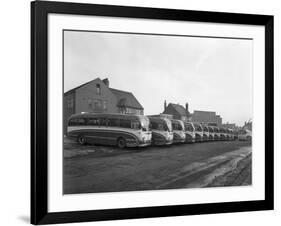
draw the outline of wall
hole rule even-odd
[[[173,119],[181,119],[181,115],[170,105],[168,105],[164,111],[163,114],[173,115]]]
[[[118,111],[117,106],[116,108],[117,103],[117,99],[116,98],[109,89],[100,79],[97,79],[80,88],[76,90],[76,102],[75,106],[76,110],[76,113],[87,112],[91,112],[95,111],[96,112],[94,109],[90,109],[88,101],[89,97],[93,102],[95,98],[106,102],[107,107],[105,111],[98,111],[100,112],[104,112],[117,113]],[[96,85],[98,84],[100,85],[101,91],[100,95],[96,95]]]
[[[72,91],[63,96],[63,102],[63,120],[64,126],[63,124],[64,134],[67,132],[67,123],[70,116],[75,113],[75,96],[75,91]],[[69,102],[72,102],[70,106]]]
[[[30,38],[29,1],[25,0],[16,0],[12,1],[3,1],[1,5],[2,10],[0,16],[1,26],[0,47],[1,51],[0,54],[2,63],[0,68],[1,76],[0,88],[1,106],[0,117],[1,115],[1,157],[0,172],[1,176],[0,199],[1,225],[28,225],[29,218],[30,168],[30,85]],[[138,225],[147,226],[151,225],[160,226],[168,226],[172,225],[183,226],[189,225],[204,226],[208,225],[225,226],[253,225],[257,226],[272,225],[280,225],[281,219],[281,199],[280,195],[281,187],[281,182],[280,178],[281,166],[279,162],[281,158],[281,141],[280,137],[281,127],[281,81],[280,72],[281,52],[280,43],[281,37],[280,22],[281,10],[280,1],[276,0],[257,0],[253,1],[247,0],[172,0],[151,0],[147,1],[139,0],[106,0],[86,1],[85,2],[146,6],[219,11],[223,11],[247,13],[275,14],[275,115],[277,115],[275,122],[275,168],[276,211],[268,211],[222,214],[216,215],[189,216],[162,218],[130,220],[75,224],[67,224],[73,225],[121,226],[134,226]]]
[[[199,111],[196,111],[196,109],[192,115],[191,121],[195,122],[210,123],[215,123],[218,125],[216,126],[221,126],[222,122],[222,120],[220,116],[216,115],[216,112]]]

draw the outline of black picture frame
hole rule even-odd
[[[63,223],[108,220],[159,217],[201,214],[207,214],[233,212],[267,210],[272,210],[274,207],[274,200],[273,143],[274,103],[273,58],[273,16],[230,13],[164,9],[120,6],[54,2],[35,1],[31,3],[31,224],[40,224]],[[80,15],[111,16],[112,17],[135,18],[187,21],[209,22],[216,23],[258,25],[263,25],[265,28],[265,200],[235,202],[214,203],[183,205],[163,206],[134,208],[62,212],[48,213],[48,141],[48,72],[48,58],[47,54],[48,42],[48,13]]]

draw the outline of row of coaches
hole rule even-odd
[[[198,123],[186,122],[179,120],[160,117],[153,117],[138,115],[112,114],[101,114],[85,113],[71,116],[68,121],[67,132],[67,136],[76,140],[81,144],[89,143],[107,145],[116,145],[120,148],[129,147],[141,147],[151,145],[168,145],[174,143],[190,143],[207,141],[234,140],[233,130],[221,128],[214,126],[209,126]]]

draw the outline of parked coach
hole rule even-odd
[[[219,129],[220,135],[220,140],[225,141],[227,138],[226,132],[224,128],[220,127]]]
[[[196,142],[200,142],[203,141],[203,126],[202,128],[201,124],[197,123],[194,123],[195,131],[195,140]]]
[[[186,138],[184,125],[183,121],[179,120],[173,119],[170,121],[172,122],[173,136],[173,143],[183,143],[185,142],[185,138]]]
[[[138,115],[110,114],[100,114],[86,113],[84,114],[77,114],[70,117],[68,121],[67,136],[74,139],[81,144],[91,143],[93,144],[112,145],[116,145],[120,148],[131,147],[140,147],[147,146],[151,144],[152,135],[149,126],[149,120],[146,116]]]
[[[209,141],[209,131],[207,126],[203,125],[202,124],[203,132],[203,141]]]
[[[214,132],[214,139],[215,141],[219,141],[220,139],[220,132],[218,127],[214,126],[213,128]]]
[[[231,137],[229,129],[225,128],[224,131],[225,129],[226,140],[230,140],[230,136]]]
[[[214,129],[212,126],[208,126],[209,134],[209,139],[210,141],[214,141],[215,140],[215,136]]]
[[[168,145],[173,143],[173,137],[172,124],[170,120],[165,118],[155,117],[149,117],[150,124],[150,128],[152,133],[152,144],[155,145]]]
[[[195,128],[192,122],[184,122],[185,132],[186,137],[185,142],[188,143],[194,143],[195,141]]]
[[[232,141],[230,140],[234,140],[233,134],[233,130],[231,129],[227,129],[228,139],[228,140]]]
[[[241,141],[252,141],[252,131],[246,129],[242,129],[238,131],[238,140]]]
[[[231,140],[235,140],[234,130],[232,128],[231,131]]]

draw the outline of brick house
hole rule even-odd
[[[173,119],[177,119],[185,121],[189,121],[190,119],[190,114],[188,108],[188,104],[187,102],[185,108],[181,105],[179,104],[169,103],[167,107],[167,104],[165,100],[164,105],[164,110],[162,114],[168,115],[172,115],[173,117]]]
[[[68,91],[64,95],[63,105],[64,113],[64,132],[66,132],[67,121],[69,117],[73,114],[86,112],[91,113],[113,113],[134,114],[143,115],[143,108],[134,95],[130,92],[114,89],[109,87],[109,79],[104,79],[97,78]]]
[[[192,113],[191,120],[194,122],[198,122],[212,125],[221,126],[222,124],[222,120],[221,116],[216,114],[216,112],[208,111],[204,111],[194,110],[193,115]]]

